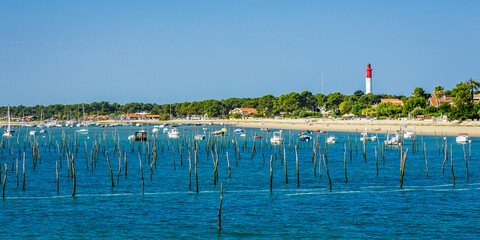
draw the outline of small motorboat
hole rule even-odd
[[[244,133],[239,135],[242,137],[246,137],[246,134]]]
[[[29,134],[31,136],[35,136],[36,135],[36,131],[30,131]]]
[[[82,129],[76,130],[76,133],[81,134],[88,134],[88,129],[84,128]]]
[[[268,128],[262,128],[260,129],[261,131],[270,132],[270,129]]]
[[[467,143],[471,142],[469,135],[466,133],[460,133],[456,138],[456,142],[459,143]]]
[[[384,141],[385,145],[399,145],[401,142],[401,136],[399,134],[395,134],[392,138],[390,135],[391,135],[390,132],[387,136],[386,140]]]
[[[202,134],[198,134],[200,135],[197,135],[193,138],[196,140],[205,140],[206,138],[206,136]]]
[[[302,141],[309,141],[313,138],[310,136],[305,134],[301,134],[303,135],[300,135],[299,140]]]
[[[403,138],[406,139],[412,139],[416,137],[414,136],[416,136],[414,127],[411,127],[411,130],[406,130],[406,131],[402,129],[403,134]],[[404,125],[402,125],[404,129],[408,128]]]
[[[281,132],[274,132],[272,138],[270,138],[271,145],[272,144],[281,144],[283,141],[284,140],[282,135]]]
[[[327,138],[327,143],[330,144],[335,144],[338,140],[335,136],[331,136]]]
[[[415,133],[412,131],[406,131],[404,134],[404,139],[411,139],[415,138]]]
[[[223,128],[219,131],[221,131],[226,133],[228,131],[227,128]]]
[[[213,136],[223,136],[225,133],[226,132],[220,131],[215,131],[210,134]]]
[[[136,141],[147,141],[147,132],[145,130],[141,130],[137,132],[135,132],[134,139]],[[129,140],[131,140],[131,136],[129,136]]]
[[[172,128],[168,133],[168,137],[171,138],[179,138],[180,136],[180,134],[177,128]]]
[[[257,139],[261,139],[262,137],[263,136],[256,135],[252,138]]]
[[[152,131],[152,133],[158,133],[159,132],[159,128],[153,128]]]
[[[375,141],[377,140],[377,136],[373,135],[369,136],[367,132],[362,132],[362,137],[360,137],[360,141]]]
[[[41,132],[39,133],[45,133],[47,132],[43,129],[39,131]]]
[[[236,129],[235,128],[234,133],[235,133],[239,134],[244,132],[244,130],[240,128]]]

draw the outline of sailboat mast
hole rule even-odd
[[[7,130],[9,134],[11,131],[10,115],[10,108],[8,105],[8,118],[7,116],[8,122],[8,127]]]

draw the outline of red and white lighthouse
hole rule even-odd
[[[369,63],[367,64],[366,73],[366,90],[365,94],[373,93],[372,92],[372,71],[371,64]]]

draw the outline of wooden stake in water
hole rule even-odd
[[[197,151],[195,151],[194,158],[194,165],[195,175],[196,191],[198,195],[199,192],[198,182],[197,167]]]
[[[114,188],[114,182],[113,173],[109,159],[109,156],[107,151],[106,153],[106,157],[109,169],[111,180],[111,187]]]
[[[125,173],[125,178],[127,178],[127,155],[125,151],[124,152],[124,165],[125,171],[124,169]]]
[[[405,166],[408,150],[408,148],[407,148],[405,153],[402,153],[402,156],[400,160],[401,160],[400,177],[400,186],[401,190],[403,188],[403,184],[404,174]]]
[[[347,150],[345,143],[344,146],[344,169],[345,181],[347,184],[348,180],[347,175],[346,158]]]
[[[221,183],[221,189],[220,204],[218,214],[218,231],[221,231],[221,214],[223,199],[223,183]]]
[[[56,161],[56,180],[57,194],[59,194],[59,180],[58,165],[58,161]]]
[[[426,145],[427,144],[423,143],[424,156],[426,168],[426,175],[428,178],[428,169],[429,171],[428,167],[428,163],[426,153]]]
[[[285,183],[288,184],[288,180],[287,169],[286,157],[285,152],[285,148],[284,150],[284,163],[285,177]]]
[[[329,171],[328,169],[326,155],[324,155],[323,159],[325,168],[326,170],[327,177],[329,182],[329,189],[332,190],[332,183],[329,175]]]
[[[299,174],[299,168],[298,159],[297,146],[295,146],[296,163],[296,167],[297,183],[297,187],[301,186],[300,185]]]
[[[189,189],[191,189],[191,154],[190,150],[188,150],[188,154],[189,168]]]
[[[444,173],[444,168],[445,164],[448,159],[448,145],[446,139],[445,141],[444,160],[442,164],[442,173]]]
[[[23,154],[23,177],[22,190],[25,190],[25,151]]]
[[[313,162],[314,166],[313,164],[314,172],[314,177],[316,177],[316,149],[314,146],[313,151],[313,156],[312,158]]]
[[[228,152],[226,152],[227,161],[228,167],[228,177],[231,177],[231,172],[230,168],[229,157]]]
[[[453,166],[453,156],[452,149],[452,145],[451,143],[450,150],[450,154],[451,166],[451,170],[452,176],[453,186],[455,186],[455,178]]]
[[[5,171],[3,183],[2,192],[2,198],[5,198],[5,189],[7,177],[7,173],[8,167],[6,163],[4,163],[5,167]]]
[[[467,182],[469,179],[469,174],[468,165],[466,152],[465,147],[465,145],[461,145],[463,146],[464,157],[466,170]]]
[[[375,153],[375,159],[376,171],[376,175],[378,175],[378,157],[377,153],[377,149],[376,145],[374,149]]]
[[[144,179],[143,175],[142,164],[141,165],[142,160],[139,152],[138,156],[139,156],[140,169],[142,184],[142,196],[144,193]]]
[[[18,158],[16,158],[16,166],[15,164],[16,172],[16,180],[17,186],[19,186],[18,173]]]
[[[72,173],[73,187],[72,196],[75,196],[76,192],[76,176],[74,164],[74,157],[72,153],[70,160],[71,158],[71,165]]]
[[[272,192],[272,188],[273,174],[273,168],[272,164],[273,160],[273,155],[271,155],[270,162],[270,192]]]

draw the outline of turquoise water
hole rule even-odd
[[[454,137],[447,137],[448,145],[453,147],[453,167],[456,180],[453,186],[449,159],[442,174],[443,153],[439,150],[434,136],[423,136],[426,147],[429,171],[427,176],[421,140],[418,136],[418,151],[412,152],[411,140],[406,140],[405,149],[409,149],[406,162],[403,189],[400,189],[399,154],[395,147],[385,151],[384,165],[378,148],[378,176],[376,170],[374,147],[378,147],[377,142],[367,144],[365,163],[360,140],[355,151],[355,133],[328,132],[338,137],[339,143],[328,146],[327,158],[332,187],[330,191],[325,165],[321,164],[321,177],[318,168],[318,151],[315,177],[312,148],[314,142],[300,143],[298,154],[300,186],[297,186],[296,163],[294,145],[300,131],[285,131],[288,180],[286,185],[284,167],[278,152],[278,146],[272,147],[267,141],[271,134],[247,127],[247,146],[244,150],[244,139],[233,133],[234,127],[226,126],[229,130],[224,139],[225,149],[221,149],[219,137],[217,141],[219,159],[217,185],[213,184],[214,165],[211,156],[206,155],[205,141],[200,141],[198,168],[199,194],[195,190],[194,172],[192,163],[191,188],[189,188],[189,168],[187,144],[191,141],[194,132],[201,132],[202,126],[184,125],[179,128],[183,135],[177,143],[184,148],[181,161],[176,139],[171,141],[168,149],[166,134],[158,133],[158,159],[150,181],[150,165],[144,155],[147,144],[141,145],[142,168],[145,182],[143,195],[139,164],[139,149],[136,142],[132,152],[127,137],[140,127],[90,128],[89,134],[77,135],[79,147],[75,158],[76,182],[76,196],[72,196],[72,178],[67,180],[68,170],[65,154],[61,155],[62,167],[59,171],[59,191],[57,195],[55,163],[59,160],[56,143],[60,145],[62,132],[73,142],[75,129],[50,128],[45,138],[38,134],[40,155],[36,168],[33,168],[32,150],[28,143],[33,139],[26,134],[32,128],[17,128],[21,152],[26,142],[26,187],[22,191],[22,159],[19,160],[19,185],[17,186],[15,163],[8,151],[8,143],[4,142],[2,165],[2,182],[5,172],[4,162],[9,166],[5,192],[5,198],[1,199],[0,237],[4,239],[13,238],[171,238],[226,239],[249,238],[279,239],[292,238],[346,238],[409,239],[413,238],[458,239],[474,239],[480,237],[480,187],[478,138],[472,138],[471,159],[468,163],[469,180],[466,173],[463,146],[455,143]],[[93,172],[90,159],[85,159],[85,142],[89,158],[95,139],[103,141],[104,135],[116,186],[112,188],[106,156],[100,153]],[[114,155],[114,136],[120,139],[119,146],[127,152],[127,177],[125,172],[123,155],[121,160],[122,168],[117,182],[119,159],[118,154]],[[224,185],[221,233],[217,228],[220,199],[220,182]],[[232,141],[234,135],[238,141],[241,156],[236,161]],[[269,189],[270,169],[270,158],[273,154],[273,192]],[[315,138],[324,154],[325,134],[317,134]],[[253,134],[263,135],[262,141],[256,140],[256,154],[252,157]],[[19,156],[16,137],[10,140],[15,160]],[[344,165],[344,142],[347,148],[346,159],[348,182],[345,182]],[[349,151],[347,136],[352,139],[352,160]],[[228,177],[227,151],[232,175]],[[144,126],[152,140],[151,126]],[[212,125],[208,129],[218,129],[222,126]],[[471,146],[465,144],[467,156]],[[380,142],[386,136],[379,134]],[[438,136],[439,146],[443,142]]]

